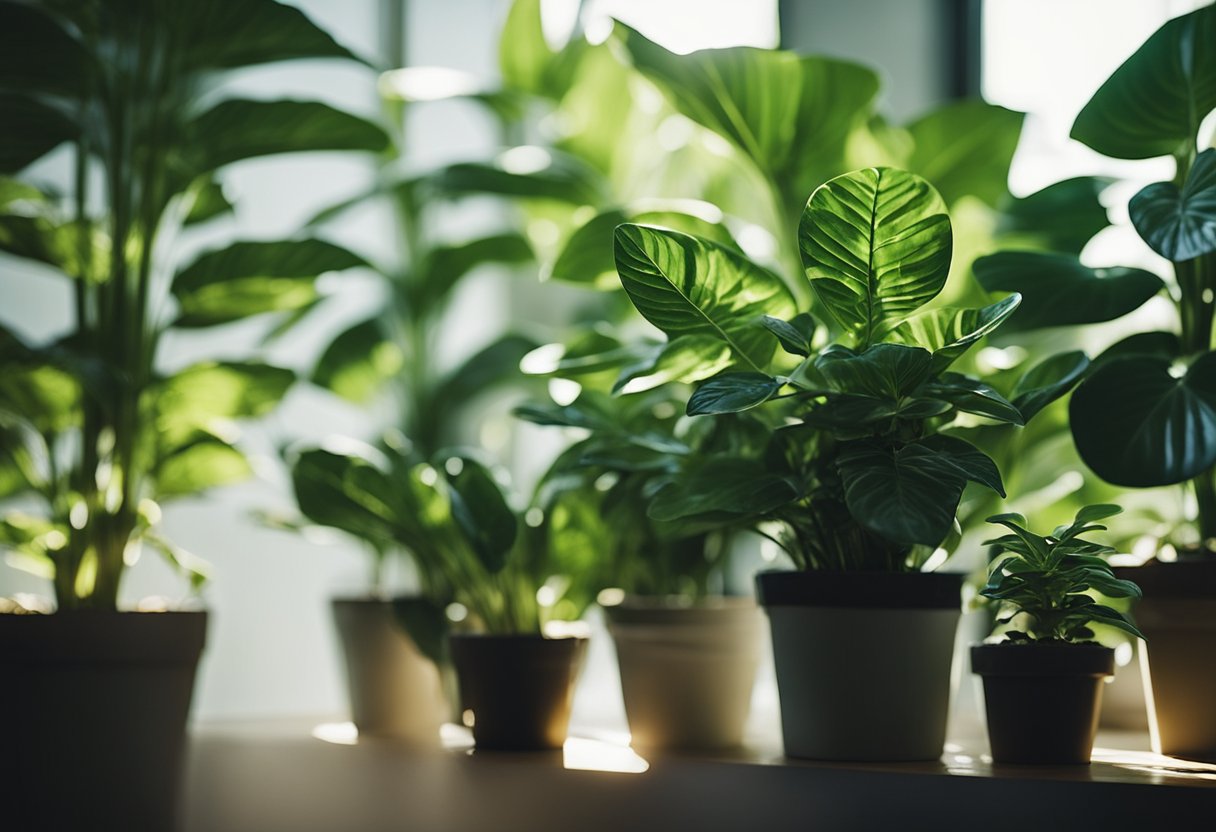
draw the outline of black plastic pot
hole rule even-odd
[[[474,741],[478,749],[518,751],[560,749],[566,739],[575,684],[585,656],[587,642],[585,638],[549,638],[525,635],[483,635],[461,634],[450,636],[451,651],[459,682],[462,705],[471,718]]]
[[[972,671],[982,677],[989,738],[994,762],[1014,764],[1089,764],[1096,732],[1104,678],[1114,673],[1114,650],[1096,644],[1004,643],[973,646],[971,650]]]
[[[1153,711],[1150,715],[1150,731],[1155,751],[1166,754],[1216,761],[1216,662],[1212,658],[1216,653],[1216,556],[1206,555],[1193,560],[1170,562],[1151,561],[1143,566],[1115,569],[1118,577],[1134,581],[1141,587],[1143,598],[1135,603],[1133,611],[1138,627],[1146,637],[1142,654],[1142,664],[1151,682]]]
[[[960,613],[961,575],[945,573],[855,572],[851,573],[770,572],[757,575],[758,596],[770,619],[786,755],[819,760],[896,761],[936,760],[943,751],[949,702],[954,641]]]
[[[0,615],[0,733],[6,750],[0,756],[0,778],[5,796],[1,810],[9,828],[81,830],[124,829],[170,830],[176,827],[186,724],[197,666],[205,640],[207,614],[202,612],[168,613],[75,612],[50,615]]]

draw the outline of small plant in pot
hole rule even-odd
[[[695,750],[730,748],[741,745],[759,659],[761,617],[753,598],[723,595],[732,534],[721,522],[659,521],[648,516],[653,495],[685,465],[702,454],[736,447],[757,431],[747,429],[755,420],[745,414],[716,422],[682,418],[669,388],[614,399],[585,389],[578,399],[564,407],[531,405],[517,410],[517,415],[537,423],[584,428],[590,433],[558,456],[541,487],[553,492],[551,513],[579,524],[601,563],[600,599],[618,655],[623,698],[633,746],[641,748]]]
[[[1092,623],[1112,625],[1139,639],[1143,634],[1121,613],[1100,603],[1091,593],[1096,592],[1110,598],[1139,598],[1141,590],[1131,581],[1117,579],[1103,556],[1115,553],[1114,549],[1082,537],[1107,528],[1095,522],[1120,513],[1119,506],[1102,504],[1083,507],[1070,525],[1057,528],[1047,537],[1028,532],[1022,515],[1004,514],[991,517],[988,522],[1005,526],[1010,533],[985,543],[998,548],[998,556],[982,595],[998,603],[1002,615],[997,622],[1017,627],[1006,632],[1004,642],[971,647],[972,670],[983,678],[986,714],[993,759],[998,763],[1089,764],[1097,724],[1104,682],[1114,671],[1114,649],[1093,642]]]
[[[987,289],[1023,293],[1022,328],[1075,326],[1113,320],[1139,309],[1147,319],[1151,301],[1168,310],[1163,329],[1137,332],[1108,346],[1070,400],[1069,419],[1075,446],[1087,466],[1106,482],[1126,488],[1183,488],[1194,507],[1161,545],[1157,557],[1127,573],[1145,590],[1146,598],[1134,607],[1138,624],[1150,641],[1145,680],[1151,687],[1150,727],[1155,749],[1166,754],[1216,756],[1216,665],[1206,659],[1216,651],[1216,427],[1212,405],[1216,392],[1213,324],[1216,319],[1216,148],[1212,148],[1211,115],[1216,107],[1216,59],[1210,45],[1216,37],[1216,7],[1209,5],[1166,22],[1097,89],[1073,122],[1071,136],[1105,156],[1125,160],[1169,158],[1174,162],[1174,177],[1142,187],[1126,205],[1133,226],[1145,245],[1168,262],[1166,280],[1146,268],[1090,268],[1077,258],[1016,251],[997,252],[976,262],[976,276]]]
[[[824,759],[935,760],[944,742],[954,635],[960,611],[960,576],[921,571],[952,535],[959,503],[968,482],[1003,493],[1000,475],[990,458],[950,430],[958,422],[1020,425],[1071,387],[1083,355],[1032,370],[1006,394],[952,369],[951,365],[1018,308],[1016,294],[979,309],[922,309],[945,285],[951,257],[952,230],[941,198],[924,179],[892,168],[871,168],[837,177],[815,191],[806,205],[798,235],[804,268],[799,294],[815,296],[823,323],[798,308],[788,287],[775,275],[737,253],[700,239],[657,228],[625,224],[617,229],[616,256],[620,277],[636,308],[670,338],[708,356],[725,345],[734,365],[697,385],[686,412],[716,418],[760,407],[767,429],[762,453],[717,454],[686,467],[656,494],[649,515],[664,520],[728,517],[770,535],[800,569],[759,575],[758,593],[772,625],[787,755]]]
[[[381,150],[388,139],[378,127],[320,102],[222,99],[227,70],[300,58],[355,58],[295,8],[268,1],[211,0],[181,6],[145,0],[110,3],[0,3],[0,123],[0,177],[0,200],[0,250],[61,274],[70,303],[67,331],[34,342],[19,335],[21,320],[0,328],[0,542],[6,561],[51,580],[57,602],[54,615],[0,615],[0,733],[18,750],[0,762],[0,778],[7,786],[6,820],[18,827],[171,829],[176,825],[176,802],[195,672],[205,639],[207,613],[187,610],[151,614],[123,611],[122,578],[145,549],[160,554],[198,584],[206,566],[160,534],[161,504],[246,478],[252,467],[235,442],[237,422],[270,412],[295,379],[292,371],[257,361],[208,360],[171,368],[165,343],[186,333],[261,315],[285,314],[313,297],[318,274],[363,266],[363,260],[340,247],[310,239],[236,241],[183,263],[179,240],[232,209],[223,192],[221,168],[244,159],[292,151]]]

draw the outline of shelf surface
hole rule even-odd
[[[1147,738],[1136,734],[1100,734],[1091,766],[994,766],[980,748],[950,743],[940,762],[900,764],[826,763],[785,759],[776,745],[761,741],[737,753],[704,755],[640,755],[627,746],[627,737],[610,733],[574,735],[560,753],[477,753],[465,729],[446,725],[440,746],[432,750],[409,748],[392,742],[359,738],[350,723],[292,722],[205,724],[193,732],[184,801],[186,832],[311,832],[374,832],[397,830],[448,832],[578,830],[819,830],[884,828],[943,828],[984,818],[1001,822],[987,828],[1122,829],[1206,828],[1216,814],[1216,765],[1164,757],[1147,750]]]

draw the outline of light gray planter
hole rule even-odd
[[[961,576],[939,573],[824,573],[769,572],[757,576],[758,594],[770,620],[786,756],[811,759],[865,761],[918,761],[938,759],[943,751],[950,693],[953,647],[960,614]]]
[[[334,599],[332,608],[345,662],[352,718],[361,736],[388,738],[422,746],[438,746],[439,728],[450,712],[439,671],[434,662],[424,656],[396,622],[390,601],[381,599]]]
[[[640,748],[694,750],[731,748],[741,745],[759,659],[759,648],[763,623],[758,607],[751,598],[713,598],[694,606],[680,606],[665,598],[633,598],[605,610],[618,656],[624,702],[633,745]]]

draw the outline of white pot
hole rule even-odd
[[[757,669],[763,621],[753,600],[742,598],[712,598],[691,607],[676,606],[662,598],[634,598],[605,610],[619,660],[623,698],[634,746],[641,748],[697,750],[730,748],[741,745]]]
[[[345,662],[352,718],[361,736],[388,738],[423,746],[438,746],[439,729],[449,712],[440,672],[434,662],[424,656],[395,620],[390,601],[377,599],[334,599],[332,608]]]
[[[960,575],[916,573],[771,573],[758,576],[759,593],[770,620],[786,756],[822,760],[891,761],[936,760],[943,751],[950,695],[953,648],[960,614]]]

